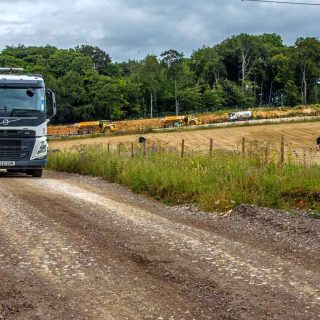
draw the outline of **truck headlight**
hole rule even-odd
[[[45,141],[42,141],[40,144],[38,151],[37,150],[37,155],[44,154],[48,153],[47,152],[47,145]]]

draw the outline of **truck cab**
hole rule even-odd
[[[237,118],[237,113],[235,112],[231,112],[233,113],[229,113],[228,116],[229,121],[235,121],[239,118]]]
[[[23,69],[15,68],[0,68],[0,87],[0,169],[5,169],[10,173],[16,173],[20,172],[37,177],[41,177],[43,168],[47,163],[47,125],[51,118],[55,116],[56,112],[56,103],[54,93],[50,90],[46,90],[43,78],[39,75],[29,75],[11,74],[14,72],[21,72]]]

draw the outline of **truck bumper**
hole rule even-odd
[[[40,160],[19,161],[15,161],[15,166],[0,166],[0,169],[5,169],[22,170],[26,170],[31,169],[42,168],[47,165],[47,159],[42,159]]]

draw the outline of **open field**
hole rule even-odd
[[[255,140],[268,143],[272,145],[280,145],[281,136],[284,136],[286,145],[299,151],[306,149],[316,149],[316,137],[320,136],[320,120],[319,122],[300,123],[273,124],[254,126],[234,127],[203,130],[167,132],[163,133],[152,133],[143,135],[147,140],[149,145],[155,144],[163,146],[167,148],[176,148],[180,146],[182,139],[185,139],[186,150],[204,151],[208,150],[210,137],[213,139],[214,149],[223,149],[234,150],[239,149],[242,136],[249,141]],[[128,145],[132,142],[137,142],[140,135],[136,135],[112,136],[108,137],[104,136],[100,137],[72,140],[53,140],[49,142],[52,149],[69,149],[73,147],[82,145],[103,144],[111,143],[111,148],[116,148],[118,144]]]

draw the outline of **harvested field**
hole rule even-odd
[[[186,150],[203,151],[208,150],[210,137],[213,139],[215,149],[220,148],[231,150],[239,149],[242,136],[249,141],[256,140],[262,142],[266,142],[272,145],[280,145],[281,136],[284,136],[287,145],[296,150],[313,149],[316,147],[316,139],[320,134],[320,122],[311,122],[309,123],[293,123],[251,126],[240,127],[220,128],[180,132],[152,133],[144,135],[147,139],[149,145],[155,144],[168,148],[175,148],[179,147],[182,139],[185,139]],[[116,148],[118,144],[128,145],[132,142],[137,142],[140,135],[133,135],[91,138],[61,141],[55,140],[50,141],[50,147],[54,149],[68,149],[76,146],[98,144],[106,144],[110,142],[111,148]]]

